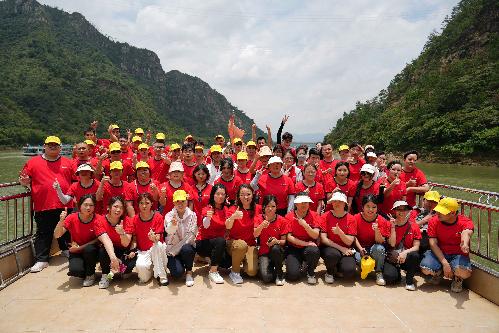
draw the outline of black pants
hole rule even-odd
[[[82,278],[93,275],[95,272],[96,265],[98,258],[98,253],[99,247],[95,244],[86,245],[80,253],[70,253],[69,260],[69,268],[68,275]]]
[[[116,257],[122,261],[126,268],[124,273],[128,273],[132,272],[132,271],[135,266],[137,258],[137,254],[131,259],[124,257],[130,253],[129,249],[117,248],[115,246],[114,250]],[[108,274],[110,271],[110,267],[111,261],[109,256],[104,246],[99,247],[98,256],[101,268],[103,274]]]
[[[345,278],[351,278],[355,275],[356,269],[356,262],[354,256],[344,256],[338,249],[328,246],[321,246],[320,248],[321,256],[323,259],[327,269],[327,274],[333,275],[334,271],[336,270],[342,273]]]
[[[222,260],[225,250],[225,239],[221,237],[216,238],[201,240],[196,240],[196,251],[200,256],[205,257],[210,256],[211,266],[218,266]]]
[[[194,247],[190,244],[184,244],[181,249],[178,255],[174,256],[168,256],[168,261],[167,266],[169,270],[171,275],[175,278],[179,278],[187,271],[192,271],[193,264],[196,251]]]
[[[290,281],[297,281],[300,277],[300,271],[303,260],[307,263],[307,274],[310,276],[314,276],[316,267],[317,267],[320,256],[320,252],[318,247],[314,246],[307,246],[303,248],[298,248],[290,245],[287,247],[286,264],[286,278]]]
[[[36,224],[36,230],[34,243],[35,253],[35,258],[37,262],[48,262],[55,228],[60,219],[60,215],[63,209],[55,209],[43,211],[35,212],[34,216]],[[64,234],[58,240],[60,250],[67,250],[70,239],[69,231]]]
[[[406,271],[406,284],[412,284],[415,273],[419,266],[420,257],[418,252],[413,251],[413,252],[408,253],[406,259],[404,263],[400,265],[394,264],[386,261],[383,269],[383,277],[387,283],[393,283],[399,281],[401,278],[400,270],[402,269]]]
[[[422,236],[420,243],[419,252],[420,258],[422,258],[425,252],[430,249],[429,242],[429,238],[426,230],[425,230],[421,232]]]
[[[273,245],[270,249],[269,253],[261,255],[259,258],[259,268],[262,279],[265,283],[271,282],[277,278],[282,279],[283,277],[283,272],[282,267],[284,256],[284,252],[283,248],[279,245]]]

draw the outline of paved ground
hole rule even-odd
[[[225,285],[213,285],[207,278],[207,267],[195,267],[195,287],[187,288],[182,281],[172,281],[168,287],[159,287],[155,281],[142,286],[137,284],[135,274],[128,280],[114,281],[108,290],[100,290],[97,286],[81,288],[81,280],[66,277],[67,263],[65,258],[55,256],[49,268],[38,274],[29,274],[0,292],[0,333],[27,332],[128,332],[132,333],[153,332],[383,332],[499,332],[499,307],[468,290],[458,294],[449,293],[449,281],[438,287],[427,285],[418,277],[418,291],[408,292],[400,285],[392,287],[378,287],[372,280],[347,282],[339,280],[332,285],[324,285],[324,266],[319,267],[319,283],[312,287],[303,282],[282,286],[264,285],[256,280],[247,278],[243,285],[236,286],[229,283],[225,274]]]

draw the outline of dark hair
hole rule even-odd
[[[272,152],[274,153],[279,150],[282,152],[283,156],[284,156],[285,149],[282,146],[278,144],[279,145],[275,145],[273,148]]]
[[[227,190],[225,186],[223,184],[219,183],[214,185],[213,185],[212,189],[210,193],[209,205],[211,205],[214,209],[216,205],[214,198],[215,194],[218,189],[223,189],[225,193],[226,199],[227,197]],[[222,206],[223,208],[226,204],[226,200],[224,200],[222,204]]]
[[[298,163],[297,162],[297,160],[296,156],[291,149],[286,150],[283,154],[283,158],[288,154],[290,154],[292,156],[294,164]]]
[[[207,183],[210,177],[210,173],[209,170],[205,164],[200,164],[196,166],[193,171],[192,175],[195,185],[197,182],[197,180],[195,175],[198,171],[202,170],[207,176],[206,181]]]
[[[349,163],[342,161],[341,161],[337,163],[335,167],[335,174],[336,176],[336,171],[340,168],[338,167],[344,166],[346,167],[348,172],[347,177],[348,179],[350,175],[349,164]]]
[[[239,208],[243,209],[243,205],[240,201],[240,192],[242,189],[246,189],[250,190],[252,194],[252,198],[249,209],[251,218],[252,217],[254,217],[256,204],[256,196],[254,195],[254,191],[250,185],[246,184],[243,184],[239,186],[239,187],[236,194],[236,198],[235,203]]]
[[[277,206],[277,199],[274,195],[268,194],[270,195],[265,195],[263,198],[262,207],[262,211],[263,213],[266,207],[266,206],[272,202],[274,202]]]
[[[292,142],[293,138],[293,135],[291,133],[287,132],[286,132],[282,134],[282,140],[291,140]]]
[[[362,208],[365,204],[364,201],[366,197],[373,197],[374,203],[379,204],[383,202],[384,200],[384,185],[380,185],[379,190],[377,195],[373,194],[369,194],[363,197],[361,202],[362,204]],[[352,207],[352,211],[355,213],[359,212],[357,211],[358,207],[355,203],[355,198],[359,197],[362,186],[362,180],[359,180],[358,185],[357,183],[356,191],[353,198],[352,203],[353,201]],[[375,182],[373,180],[373,186]]]
[[[145,192],[138,195],[137,203],[140,204],[140,203],[143,199],[147,199],[152,203],[154,203],[154,200],[152,196],[149,192]]]
[[[402,163],[398,160],[394,160],[390,161],[387,165],[387,170],[389,170],[393,165],[398,164],[402,166]]]
[[[315,164],[310,163],[306,163],[303,168],[303,174],[304,174],[306,169],[308,168],[306,167],[313,167],[316,171],[318,170]]]
[[[351,148],[360,146],[360,143],[356,141],[354,141],[350,143],[349,146]]]
[[[83,133],[84,135],[88,133],[89,132],[93,133],[95,136],[95,130],[93,128],[90,128],[86,129]]]
[[[198,141],[197,140],[196,145],[203,146],[204,148],[205,144],[203,141]]]
[[[220,169],[221,169],[227,166],[229,167],[233,175],[234,173],[234,163],[232,159],[230,158],[223,158],[221,161],[220,165]]]
[[[86,194],[79,198],[77,205],[79,209],[83,203],[86,199],[91,199],[95,207],[96,203],[96,198],[94,194]]]
[[[301,145],[297,148],[296,149],[296,150],[297,155],[299,151],[302,150],[303,150],[306,155],[308,151],[308,146],[306,145]]]
[[[120,218],[122,218],[126,213],[126,207],[125,200],[120,196],[113,196],[115,197],[111,197],[108,202],[107,205],[109,209],[118,201],[122,203],[123,207],[123,209],[122,214]]]
[[[260,135],[257,139],[257,142],[261,140],[264,140],[266,143],[266,141],[265,137],[261,136]]]
[[[377,151],[376,154],[379,158],[380,155],[385,155],[385,151]]]
[[[378,203],[377,196],[373,194],[368,194],[362,198],[362,200],[361,204],[363,208],[367,203],[371,202],[377,205],[378,205]]]
[[[414,154],[418,157],[416,158],[419,159],[419,155],[418,151],[414,150],[409,150],[411,151],[407,151],[406,154],[405,152],[403,156],[404,160],[406,159],[408,155]]]
[[[308,156],[313,155],[317,155],[321,157],[321,153],[320,152],[317,148],[314,147],[310,149],[308,153],[310,155]]]
[[[192,144],[190,143],[184,143],[181,148],[182,153],[183,152],[189,149],[192,149],[190,150],[194,151],[194,148]]]

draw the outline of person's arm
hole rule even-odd
[[[320,232],[319,228],[312,228],[304,219],[300,218],[296,220],[298,221],[298,223],[303,227],[309,236],[310,237],[314,239],[317,239],[319,236]]]
[[[288,196],[288,203],[287,212],[289,212],[293,211],[294,207],[294,203],[295,195],[291,194],[289,195]],[[316,236],[315,238],[317,238]]]
[[[96,179],[100,179],[102,174],[103,174],[103,169],[102,164],[104,160],[109,156],[107,155],[109,154],[105,153],[99,156],[97,164],[95,169]]]
[[[340,245],[331,240],[327,237],[327,233],[321,232],[320,236],[321,240],[321,243],[327,246],[334,248],[338,250],[343,254],[345,254],[349,252],[350,251],[351,252],[351,250]],[[347,255],[351,255],[351,253],[350,253]],[[352,241],[353,243],[353,238]]]
[[[124,229],[123,227],[123,223],[122,221],[117,225],[116,225],[115,229],[119,236],[120,236],[120,240],[121,244],[124,248],[127,248],[129,246],[132,239],[132,234],[127,234]]]
[[[392,224],[390,230],[390,235],[388,239],[388,243],[391,247],[395,247],[396,245],[396,228],[394,224]]]
[[[317,211],[317,212],[319,215],[322,211],[324,205],[324,201],[322,200],[320,200],[318,204]]]
[[[58,222],[54,231],[54,236],[55,238],[59,238],[67,231],[64,226],[64,222],[67,216],[67,208],[65,208],[65,210],[61,212],[59,222]]]
[[[230,217],[226,219],[225,224],[227,230],[233,229],[232,228],[236,219],[240,219],[243,217],[243,213],[240,209],[238,205],[236,209],[236,210]]]
[[[62,204],[66,205],[72,198],[72,196],[62,193],[62,190],[58,181],[57,180],[53,182],[53,187],[56,191],[58,197]]]
[[[126,210],[129,217],[133,218],[135,215],[135,211],[133,205],[133,201],[127,201],[126,204]]]
[[[103,244],[106,251],[111,261],[111,267],[112,271],[119,271],[119,261],[116,255],[114,250],[114,246],[110,238],[107,233],[104,233],[99,236],[98,237],[99,241]]]
[[[267,146],[272,149],[273,145],[272,135],[271,131],[271,127],[268,125],[266,125],[267,133]]]
[[[270,223],[266,220],[264,220],[258,227],[254,228],[254,232],[253,234],[255,238],[260,236],[260,235],[263,230],[264,229],[268,227]]]
[[[290,116],[284,115],[277,133],[277,143],[278,145],[281,144],[281,136],[283,128],[289,117]]]
[[[463,252],[467,254],[469,253],[470,249],[470,240],[473,233],[473,230],[469,229],[466,229],[461,232],[461,240],[460,247],[462,251]]]
[[[385,241],[385,239],[381,233],[378,223],[373,223],[373,227],[375,232],[375,242],[379,244],[383,244]]]
[[[104,188],[105,183],[109,181],[109,176],[104,176],[102,179],[96,192],[96,201],[101,201],[103,200]]]
[[[407,190],[407,193],[411,192],[420,193],[426,193],[430,189],[428,184],[423,184],[423,185],[415,187],[407,187],[406,192]]]
[[[113,134],[113,130],[112,125],[113,124],[109,125],[108,130],[110,141],[111,142],[117,142],[118,140],[118,138]]]
[[[291,234],[289,234],[291,233],[287,234],[287,241],[292,244],[294,245],[301,246],[305,247],[311,245],[310,243],[314,243],[312,242],[306,242],[299,239],[295,237]]]
[[[260,178],[262,175],[262,173],[258,171],[257,171],[251,182],[250,181],[250,186],[251,186],[254,191],[255,189],[255,191],[259,189],[258,183]]]
[[[256,143],[256,128],[257,128],[256,124],[253,124],[252,127],[252,141]]]
[[[452,278],[453,276],[452,269],[449,263],[438,245],[438,241],[437,238],[429,238],[429,242],[430,248],[433,253],[437,258],[442,265],[443,270],[445,278]]]

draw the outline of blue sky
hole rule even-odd
[[[356,103],[376,96],[404,66],[418,56],[429,34],[434,30],[440,31],[442,21],[459,1],[403,0],[257,1],[218,0],[214,1],[124,0],[42,0],[41,3],[57,7],[69,12],[80,12],[103,33],[118,41],[149,49],[158,54],[165,71],[176,69],[202,79],[227,97],[232,104],[245,111],[263,129],[267,123],[276,131],[283,114],[291,115],[285,128],[295,134],[318,133],[318,138],[329,131],[344,112],[353,109]]]

